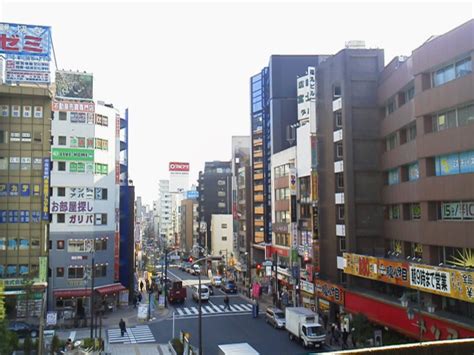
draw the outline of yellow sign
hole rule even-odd
[[[4,290],[5,287],[4,282],[3,280],[0,280],[0,320],[6,319],[5,318],[5,306],[4,301],[5,297]]]
[[[344,268],[345,273],[363,277],[376,280],[378,279],[377,268],[377,258],[375,257],[355,254],[348,253],[344,253],[343,256],[346,261],[346,265]]]

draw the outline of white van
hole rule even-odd
[[[209,292],[209,288],[205,285],[201,285],[201,301],[205,301],[209,300],[209,296],[210,294]],[[193,287],[192,285],[192,296],[195,301],[199,301],[199,296],[198,285],[194,285]]]

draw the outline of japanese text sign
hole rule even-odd
[[[50,27],[44,26],[4,23],[0,23],[0,53],[29,55],[44,56],[50,59],[51,33]]]
[[[317,296],[332,302],[339,304],[344,305],[344,289],[340,286],[318,279],[316,281],[316,288]]]
[[[56,160],[69,161],[71,160],[76,161],[94,161],[94,150],[90,149],[80,149],[58,148],[52,148],[52,160]]]
[[[51,201],[51,213],[79,212],[80,213],[93,212],[94,208],[93,204],[89,201]]]

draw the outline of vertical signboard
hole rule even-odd
[[[50,178],[50,162],[49,158],[43,158],[43,190],[42,219],[46,221],[49,221],[49,200]]]
[[[189,186],[189,169],[190,165],[186,162],[170,162],[169,165],[170,180],[169,185],[169,191],[172,193],[180,192],[184,192],[188,190]]]
[[[43,256],[39,257],[39,282],[47,282],[48,265],[46,256]]]

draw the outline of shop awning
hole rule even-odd
[[[86,296],[90,296],[91,290],[89,289],[68,289],[64,290],[54,290],[53,293],[54,297],[61,298],[81,297]]]
[[[114,284],[112,285],[103,286],[99,287],[95,288],[95,289],[98,293],[102,295],[106,295],[114,293],[118,293],[118,292],[126,290],[126,289],[123,285],[119,284]]]

